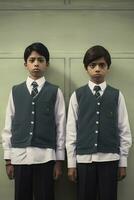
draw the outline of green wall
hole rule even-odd
[[[47,79],[52,82],[58,84],[61,88],[64,94],[67,106],[70,95],[75,88],[87,82],[88,78],[83,66],[82,61],[83,56],[86,50],[93,45],[97,44],[105,46],[111,53],[112,57],[112,61],[111,71],[107,78],[110,84],[120,89],[123,93],[125,97],[128,110],[132,134],[134,130],[134,125],[133,121],[134,117],[134,108],[133,104],[134,94],[133,90],[134,78],[134,2],[131,0],[126,1],[122,0],[113,1],[111,0],[104,0],[100,1],[94,0],[40,0],[36,1],[32,0],[3,0],[5,1],[0,0],[0,71],[1,75],[0,80],[0,129],[1,131],[4,125],[5,111],[9,93],[13,85],[26,79],[27,73],[23,65],[23,52],[26,46],[35,41],[40,41],[46,44],[50,50],[51,58],[50,67],[46,74]],[[133,184],[134,186],[134,178],[133,167],[134,169],[133,152],[134,150],[132,146],[128,160],[127,177],[124,181],[119,183],[119,200],[131,200],[134,195]],[[13,200],[13,182],[7,179],[3,159],[3,153],[0,140],[0,199],[5,200]],[[67,181],[66,168],[62,179],[56,183],[56,200],[75,200],[75,185],[74,185]]]

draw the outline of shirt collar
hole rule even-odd
[[[33,81],[36,81],[39,87],[43,85],[45,82],[46,81],[44,76],[36,80],[31,79],[33,78],[28,77],[26,81],[27,86],[29,86],[30,87]]]
[[[92,92],[93,90],[95,85],[101,86],[100,87],[103,93],[106,87],[106,81],[104,81],[104,82],[100,84],[96,84],[89,80],[88,85]]]

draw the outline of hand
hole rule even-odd
[[[62,161],[56,161],[55,166],[54,164],[54,169],[53,174],[54,180],[60,179],[59,178],[62,174]]]
[[[77,178],[77,169],[75,168],[68,168],[68,176],[70,181],[75,182],[76,182]]]
[[[6,171],[7,175],[10,180],[14,179],[14,167],[11,163],[11,161],[6,161]]]
[[[126,176],[126,167],[119,167],[118,172],[118,181],[119,181],[123,180]]]

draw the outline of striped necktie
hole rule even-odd
[[[34,80],[31,85],[33,86],[31,93],[31,95],[34,99],[36,97],[38,93],[38,88],[37,90],[38,85]]]
[[[95,91],[95,94],[94,94],[96,98],[97,99],[101,97],[99,96],[101,96],[99,91],[101,90],[101,87],[97,85],[95,85],[93,90]]]

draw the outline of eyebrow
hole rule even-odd
[[[39,58],[44,58],[45,60],[45,57],[43,56],[35,57],[32,56],[28,58],[34,58],[32,59]]]
[[[94,62],[90,62],[93,63],[97,64],[104,63],[105,65],[105,62],[101,61],[102,62],[98,62],[92,61]]]

